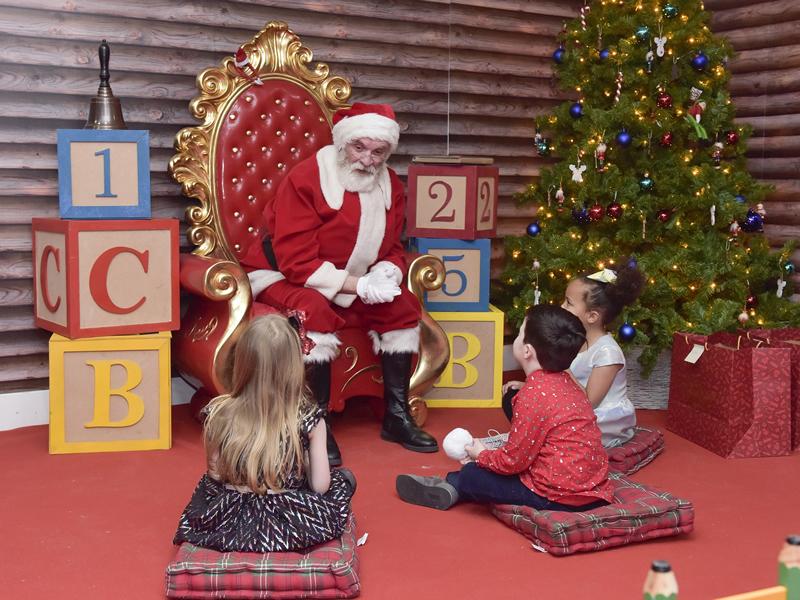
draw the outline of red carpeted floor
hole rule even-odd
[[[360,533],[369,532],[369,540],[360,550],[362,598],[545,599],[616,599],[641,597],[641,586],[651,559],[667,559],[673,564],[681,589],[681,600],[708,599],[776,584],[776,556],[786,534],[800,531],[800,455],[769,459],[726,460],[666,431],[666,452],[633,477],[693,501],[696,508],[696,531],[689,535],[588,554],[557,558],[535,552],[525,538],[501,524],[484,507],[463,505],[444,512],[404,504],[395,496],[394,479],[398,473],[440,474],[457,466],[442,453],[430,455],[414,454],[378,438],[378,424],[366,403],[354,403],[334,424],[348,466],[354,470],[360,482],[354,505]],[[171,541],[177,519],[205,465],[198,425],[190,419],[187,406],[174,408],[173,449],[160,451],[50,456],[47,452],[47,427],[33,427],[0,433],[0,452],[4,458],[0,478],[4,515],[0,545],[0,597],[11,599],[108,600],[147,600],[163,598],[163,569],[174,553]],[[427,426],[440,440],[452,427],[462,426],[479,435],[490,427],[502,429],[505,421],[499,409],[431,409]],[[665,412],[640,411],[641,423],[663,427]]]

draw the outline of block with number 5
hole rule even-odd
[[[470,240],[495,237],[496,231],[498,192],[498,168],[493,166],[472,165],[411,164],[408,171],[407,235],[418,237],[456,238]]]
[[[59,129],[57,133],[59,181],[59,199],[60,217],[70,219],[145,219],[151,216],[150,176],[149,169],[149,132],[145,130],[75,130]]]
[[[441,289],[431,292],[426,292],[424,300],[426,309],[430,311],[448,311],[452,312],[467,311],[487,311],[489,304],[490,262],[491,240],[483,239],[469,241],[435,238],[417,238],[415,244],[419,252],[433,255],[441,259],[445,267],[445,280]]]

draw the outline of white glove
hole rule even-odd
[[[389,261],[381,261],[370,267],[370,272],[376,271],[383,272],[389,279],[393,280],[396,284],[400,285],[403,279],[402,270],[393,263]]]
[[[356,289],[357,294],[365,304],[374,304],[390,302],[401,293],[400,287],[381,270],[376,270],[363,276],[358,279]]]

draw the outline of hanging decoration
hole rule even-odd
[[[623,128],[616,136],[616,140],[619,145],[623,147],[626,147],[630,145],[632,141],[632,137],[631,136],[626,129]]]
[[[569,110],[570,114],[573,118],[580,118],[583,114],[583,107],[580,102],[576,102],[571,105]]]
[[[553,52],[552,57],[554,61],[558,64],[562,64],[566,51],[564,47],[560,46]]]
[[[729,145],[734,145],[738,143],[739,139],[739,135],[736,131],[732,130],[726,133],[726,143]]]
[[[527,234],[531,237],[535,237],[541,232],[541,228],[539,223],[540,222],[536,221],[529,224],[526,229]]]
[[[582,165],[579,158],[576,165],[572,164],[569,164],[569,168],[572,173],[572,181],[578,183],[583,183],[583,172],[587,169],[586,165]]]
[[[619,339],[624,342],[630,342],[635,338],[636,334],[636,330],[630,323],[624,322],[620,327],[618,333]]]
[[[604,141],[600,140],[595,151],[595,167],[598,172],[604,172],[607,170],[606,163],[606,156],[607,146]]]
[[[532,268],[534,272],[534,305],[538,305],[540,303],[541,293],[539,287],[539,276],[540,262],[535,258],[532,264]]]
[[[557,208],[559,212],[563,211],[563,206],[565,198],[565,194],[563,190],[563,186],[560,184],[558,189],[555,194],[555,197],[558,204]]]
[[[723,144],[720,142],[715,142],[711,154],[711,156],[715,169],[719,169],[721,165]]]
[[[698,51],[691,60],[691,64],[694,69],[698,71],[704,71],[708,65],[709,60],[703,51]]]
[[[602,219],[604,212],[604,208],[600,203],[595,202],[588,210],[588,214],[591,221],[599,221]]]
[[[616,79],[616,89],[614,99],[615,104],[619,102],[621,95],[622,87],[624,78],[621,70],[617,72]]]
[[[644,172],[642,176],[639,181],[639,186],[642,191],[648,192],[652,190],[654,186],[654,181],[650,176],[648,172]]]

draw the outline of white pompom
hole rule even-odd
[[[473,436],[466,430],[462,428],[455,428],[447,434],[443,441],[442,446],[447,456],[455,460],[460,461],[467,457],[467,453],[465,447],[472,444],[473,440]]]

